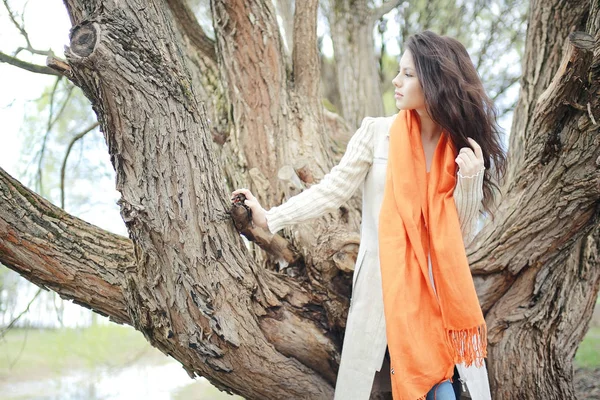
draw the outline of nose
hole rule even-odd
[[[400,74],[398,74],[393,78],[392,82],[395,87],[401,87],[401,81]]]

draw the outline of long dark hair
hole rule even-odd
[[[493,103],[485,92],[484,87],[465,47],[454,38],[438,35],[430,31],[425,31],[408,37],[405,48],[411,53],[419,80],[422,86],[427,110],[432,119],[450,134],[451,139],[457,151],[463,147],[471,148],[466,137],[471,137],[481,146],[486,170],[484,175],[483,190],[484,195],[483,202],[484,210],[493,215],[491,207],[494,201],[494,189],[499,190],[498,184],[504,176],[506,165],[506,156],[501,144],[500,131],[497,121],[497,111]]]

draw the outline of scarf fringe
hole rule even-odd
[[[478,367],[483,367],[484,363],[484,359],[487,355],[487,328],[485,323],[481,325],[473,328],[462,330],[448,330],[448,337],[453,353],[454,360],[456,364],[463,363],[468,367],[474,364]]]

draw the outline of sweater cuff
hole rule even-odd
[[[268,230],[273,234],[274,234],[281,230],[286,224],[281,214],[276,207],[274,207],[267,211],[266,212],[266,218]]]
[[[483,186],[483,181],[485,173],[485,167],[473,175],[464,176],[458,171],[458,176],[459,182],[462,192],[468,195],[473,196],[480,195],[479,202],[482,198]]]
[[[459,173],[457,185],[454,195],[458,213],[461,230],[465,247],[469,245],[475,235],[479,211],[482,205],[483,193],[484,168],[476,174],[466,177]]]

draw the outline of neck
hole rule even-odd
[[[434,122],[426,111],[427,110],[416,110],[420,120],[421,135],[423,140],[432,141],[437,141],[440,136],[442,131],[442,127],[438,124]]]

